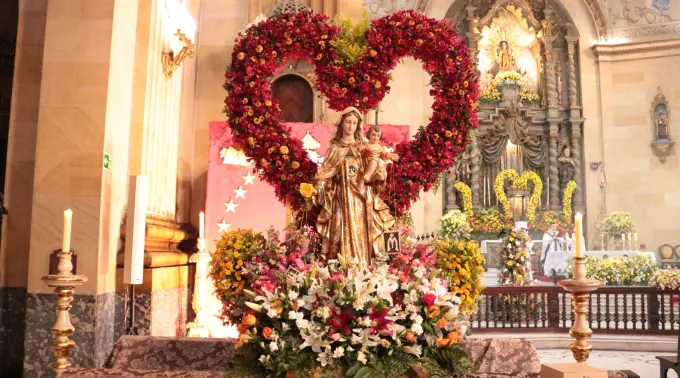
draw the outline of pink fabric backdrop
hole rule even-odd
[[[229,226],[229,230],[240,228],[251,228],[257,231],[263,231],[272,226],[278,229],[284,229],[286,220],[286,207],[276,199],[273,188],[258,178],[254,179],[252,184],[246,184],[244,177],[252,170],[252,166],[225,164],[219,152],[232,146],[232,137],[226,121],[212,121],[210,125],[210,138],[206,204],[205,208],[206,234],[209,249],[213,249],[212,241],[219,239],[219,224],[224,220]],[[329,142],[335,131],[335,124],[288,123],[292,130],[292,137],[303,139],[308,132],[321,146],[315,150],[320,156],[324,156]],[[384,143],[391,145],[408,139],[410,134],[409,126],[381,125]],[[235,212],[227,211],[226,205],[231,199],[237,206]],[[247,191],[243,198],[236,198],[239,187]]]

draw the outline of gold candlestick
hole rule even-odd
[[[602,282],[597,280],[587,279],[586,276],[585,257],[574,257],[574,279],[563,280],[557,283],[571,293],[572,303],[572,310],[574,314],[574,323],[569,332],[570,336],[577,342],[571,343],[569,347],[576,361],[580,363],[584,362],[588,359],[592,346],[588,344],[588,340],[592,335],[592,330],[589,326],[587,319],[589,297],[589,293],[602,286]]]
[[[52,333],[56,340],[51,342],[50,347],[53,351],[56,361],[51,366],[58,376],[72,365],[68,358],[71,350],[75,347],[75,342],[68,338],[74,333],[75,329],[71,323],[69,311],[74,297],[74,289],[88,281],[87,277],[80,275],[73,275],[71,271],[72,267],[71,258],[73,251],[61,251],[58,255],[60,259],[58,266],[58,274],[44,276],[40,279],[45,282],[49,287],[54,287],[57,298],[57,319],[52,329]]]

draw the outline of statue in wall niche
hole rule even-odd
[[[559,173],[560,189],[563,190],[566,186],[569,181],[573,180],[574,170],[576,164],[575,160],[571,156],[571,150],[568,144],[565,144],[558,159],[559,165]]]
[[[492,72],[495,76],[498,72],[509,71],[519,71],[516,62],[514,55],[514,51],[506,40],[501,40],[496,50],[496,62],[492,68]]]

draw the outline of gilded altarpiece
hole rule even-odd
[[[563,192],[567,182],[573,179],[577,185],[573,199],[574,211],[584,211],[583,190],[582,128],[583,122],[581,106],[578,47],[579,35],[568,14],[557,2],[533,0],[499,1],[472,0],[456,2],[447,12],[447,19],[455,23],[460,33],[466,37],[476,61],[480,83],[479,129],[474,134],[465,152],[458,157],[456,165],[444,179],[444,211],[461,208],[461,197],[452,186],[457,181],[463,181],[472,189],[473,207],[477,209],[499,206],[494,189],[494,181],[500,171],[514,168],[520,175],[527,170],[535,171],[544,182],[540,210],[557,210],[561,208]],[[507,195],[523,197],[525,211],[529,191],[518,191],[506,186]]]

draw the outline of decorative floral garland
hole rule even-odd
[[[518,180],[515,181],[514,186],[523,189],[528,188],[529,181],[533,181],[534,185],[534,189],[530,197],[529,202],[527,208],[527,220],[530,222],[534,222],[536,215],[536,211],[538,207],[543,188],[542,180],[538,174],[532,171],[525,171]]]
[[[454,183],[454,188],[461,192],[463,201],[463,210],[468,218],[473,218],[472,199],[472,195],[471,188],[462,182],[458,181],[458,182]]]
[[[527,218],[529,222],[534,222],[536,215],[536,211],[538,207],[543,188],[542,180],[534,171],[525,171],[521,176],[513,169],[508,169],[500,172],[497,176],[495,182],[494,189],[499,202],[503,207],[505,219],[512,219],[513,215],[511,205],[505,193],[504,184],[506,179],[510,179],[514,188],[524,189],[528,188],[529,181],[534,182],[534,189],[531,195],[527,209]]]
[[[499,285],[510,285],[523,286],[532,285],[534,282],[531,270],[531,248],[529,235],[523,230],[517,230],[513,229],[510,234],[503,238],[501,242],[501,259],[502,265],[499,271]]]
[[[495,179],[494,188],[497,198],[503,209],[505,219],[512,219],[513,215],[511,205],[506,196],[504,186],[506,178],[507,179],[514,183],[519,177],[518,173],[513,169],[508,169],[500,172]]]
[[[563,218],[570,221],[572,218],[572,201],[573,193],[577,185],[574,180],[570,180],[567,184],[564,191],[563,202]]]
[[[307,156],[300,140],[291,138],[290,131],[279,119],[281,112],[277,102],[272,96],[270,79],[286,62],[296,59],[308,59],[314,64],[318,90],[327,97],[327,104],[331,109],[340,110],[352,105],[364,110],[376,108],[389,90],[390,72],[401,58],[409,56],[422,61],[424,69],[430,74],[433,114],[428,125],[420,130],[412,140],[401,143],[395,148],[400,157],[388,182],[387,192],[395,194],[385,199],[398,215],[407,210],[422,190],[429,190],[444,170],[453,165],[455,156],[465,147],[469,130],[478,126],[476,109],[478,86],[468,47],[448,21],[432,19],[412,10],[394,13],[373,21],[366,35],[366,52],[354,65],[346,66],[337,63],[338,53],[333,45],[341,27],[333,25],[325,15],[303,12],[270,18],[249,28],[242,39],[236,40],[231,63],[226,73],[226,110],[234,139],[255,163],[254,170],[275,189],[276,196],[297,211],[305,209],[305,201],[298,191],[300,184],[312,182],[317,166]],[[308,216],[308,221],[313,224],[315,216]]]
[[[481,291],[485,288],[482,284],[482,277],[485,271],[484,264],[487,262],[481,253],[480,247],[476,241],[469,241],[453,240],[446,238],[443,240],[437,240],[434,244],[437,256],[437,267],[443,271],[444,277],[448,280],[449,285],[462,301],[460,310],[468,315],[472,315],[473,311],[477,308],[477,303],[481,296]]]

